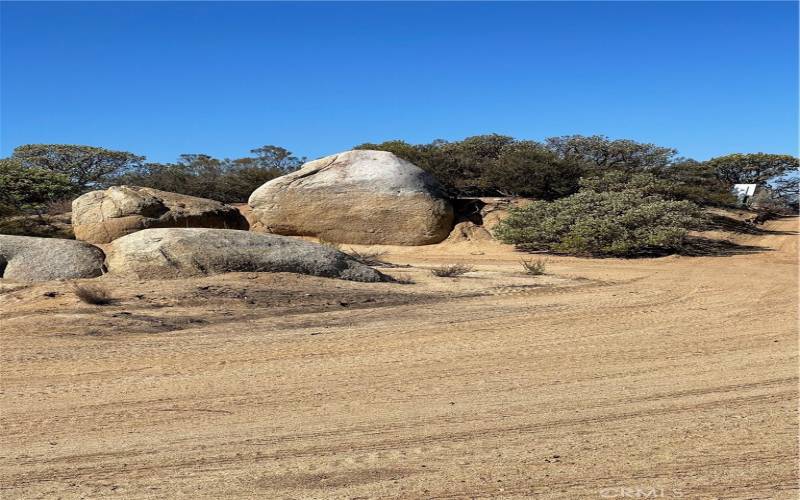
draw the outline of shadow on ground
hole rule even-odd
[[[677,254],[687,256],[728,256],[743,255],[771,251],[771,249],[766,247],[750,245],[744,245],[725,240],[712,239],[701,237],[692,237],[686,243],[684,248]]]
[[[794,235],[799,234],[795,231],[779,231],[769,230],[755,224],[727,216],[723,215],[712,214],[708,218],[708,220],[702,229],[712,231],[723,231],[741,234],[758,235]],[[776,217],[773,219],[781,219],[785,217]]]

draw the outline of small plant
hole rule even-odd
[[[453,264],[449,265],[445,265],[437,267],[431,270],[431,275],[438,277],[456,277],[465,274],[474,270],[474,268],[470,266],[463,264]]]
[[[75,295],[84,303],[95,305],[106,305],[111,303],[113,299],[107,290],[97,285],[81,285],[75,284],[74,289]]]
[[[391,279],[393,283],[402,284],[415,284],[415,281],[409,276],[405,274],[397,274],[399,275],[390,276]]]
[[[388,264],[381,259],[386,255],[386,252],[378,251],[359,251],[351,248],[347,253],[349,255],[357,261],[368,266],[383,266]]]
[[[523,259],[520,261],[525,273],[530,275],[537,276],[546,274],[546,267],[547,263],[546,259],[541,258],[537,259],[533,259],[529,260]]]

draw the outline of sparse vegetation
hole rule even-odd
[[[384,266],[388,264],[381,259],[386,255],[386,251],[368,251],[370,250],[360,251],[350,248],[346,253],[362,264],[370,266]]]
[[[246,201],[252,192],[266,182],[295,170],[301,166],[305,159],[293,156],[292,152],[280,147],[268,145],[250,151],[254,156],[232,159],[219,159],[203,154],[184,154],[174,163],[145,163],[123,173],[114,179],[114,183],[140,186],[195,196],[209,198],[228,203]]]
[[[537,276],[546,274],[547,259],[542,258],[536,259],[521,259],[521,264],[525,273],[530,275]]]
[[[109,291],[106,289],[98,285],[88,284],[74,284],[74,293],[82,302],[93,305],[109,305],[113,300]]]
[[[431,270],[431,275],[438,277],[457,277],[465,274],[474,270],[474,268],[465,264],[451,264],[449,265],[444,265],[436,267]]]
[[[411,277],[406,274],[396,274],[398,275],[394,275],[390,276],[390,277],[394,283],[401,284],[415,284],[415,282]]]

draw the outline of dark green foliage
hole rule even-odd
[[[517,140],[504,135],[490,134],[466,138],[461,141],[448,142],[440,140],[427,144],[412,145],[402,141],[389,141],[378,144],[361,144],[356,149],[373,149],[389,151],[417,165],[435,176],[453,195],[474,196],[515,195],[550,200],[576,193],[580,177],[597,177],[609,172],[620,172],[625,174],[616,181],[641,173],[650,173],[671,184],[669,198],[684,199],[702,204],[727,205],[735,202],[728,185],[718,179],[714,169],[702,163],[678,157],[675,149],[627,140],[613,140],[603,136],[565,136],[548,138],[543,144],[532,141]]]
[[[737,200],[736,196],[732,193],[731,186],[718,178],[713,168],[705,163],[687,159],[680,159],[668,166],[655,171],[657,176],[671,184],[669,197],[673,199],[684,199],[701,205],[720,206],[730,206],[736,204]]]
[[[635,188],[599,192],[587,187],[575,194],[555,201],[535,201],[525,207],[512,209],[508,217],[495,229],[495,234],[500,240],[526,250],[548,251],[562,254],[627,257],[645,255],[660,255],[682,250],[689,229],[699,226],[702,219],[700,209],[690,202],[667,200],[658,195],[648,194]]]
[[[677,154],[677,150],[646,143],[639,143],[635,141],[622,139],[618,140],[613,140],[601,135],[590,136],[570,135],[572,136],[551,137],[546,140],[547,147],[563,159],[569,159],[582,163],[595,170],[604,170],[615,169],[629,171],[642,171],[662,168],[670,165]]]
[[[765,184],[772,179],[797,170],[800,165],[797,158],[789,155],[784,155],[760,153],[742,154],[737,153],[711,159],[707,163],[719,179],[731,185],[738,183]]]
[[[166,164],[148,163],[113,179],[113,184],[126,184],[146,187],[212,199],[228,203],[246,201],[251,193],[264,183],[298,168],[306,159],[294,157],[288,150],[273,146],[266,146],[252,150],[257,156],[232,160],[226,159],[218,159],[202,154],[183,154],[176,163]]]
[[[502,147],[496,159],[492,160],[483,174],[482,181],[487,188],[498,191],[504,194],[550,200],[569,195],[577,191],[583,168],[576,161],[560,159],[551,151],[533,141],[515,141]]]
[[[58,200],[70,195],[73,191],[73,187],[66,175],[42,168],[24,167],[21,161],[13,158],[0,159],[0,216],[16,214],[17,213],[41,211],[47,203]]]
[[[460,141],[449,142],[438,140],[431,143],[414,145],[398,140],[375,144],[361,144],[356,149],[373,149],[389,151],[415,164],[432,174],[455,196],[479,196],[516,195],[548,200],[556,199],[576,192],[579,178],[598,178],[607,173],[620,173],[608,185],[636,181],[632,176],[647,173],[662,181],[656,192],[670,199],[691,201],[700,205],[729,206],[737,203],[730,186],[734,183],[746,182],[765,183],[797,168],[798,159],[787,155],[747,154],[734,154],[704,162],[678,157],[675,149],[623,139],[610,139],[604,136],[564,136],[547,138],[544,144],[514,139],[505,135],[490,134],[470,137]]]
[[[40,169],[65,175],[73,185],[77,193],[83,192],[90,188],[101,186],[113,176],[136,167],[140,165],[144,158],[127,152],[109,150],[97,147],[78,145],[50,144],[30,144],[15,148],[11,158],[19,161],[22,167]]]
[[[493,134],[469,137],[461,141],[449,142],[438,140],[428,144],[412,145],[402,141],[389,141],[378,144],[361,144],[355,148],[389,151],[413,163],[433,175],[455,196],[492,196],[510,194],[552,199],[574,192],[577,188],[577,181],[582,171],[576,162],[559,158],[540,144],[533,141],[520,141],[507,136]]]
[[[686,166],[682,164],[651,172],[635,173],[617,170],[611,170],[601,174],[595,174],[581,179],[580,183],[581,187],[600,192],[607,191],[615,192],[632,189],[647,195],[658,195],[670,200],[687,200],[698,204],[723,206],[735,203],[736,198],[729,189],[712,175],[702,172],[702,164],[697,164],[697,171],[691,170],[695,167]]]

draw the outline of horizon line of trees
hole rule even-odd
[[[459,141],[436,140],[425,144],[411,144],[401,140],[360,144],[353,148],[389,151],[429,172],[443,185],[449,196],[521,196],[550,201],[573,195],[586,183],[610,182],[658,185],[661,195],[673,200],[686,200],[701,205],[727,206],[736,202],[731,190],[736,183],[752,183],[771,187],[774,196],[796,209],[798,193],[798,158],[790,155],[759,153],[737,153],[700,161],[679,156],[676,149],[624,139],[575,135],[546,138],[544,142],[516,139],[499,133],[468,137]],[[173,163],[147,162],[144,156],[92,146],[53,144],[33,144],[16,147],[10,157],[0,159],[0,216],[40,210],[50,202],[78,196],[88,191],[120,184],[136,185],[228,202],[245,202],[251,193],[265,182],[298,169],[306,160],[279,146],[268,145],[250,150],[251,156],[220,159],[204,154],[183,154]]]

